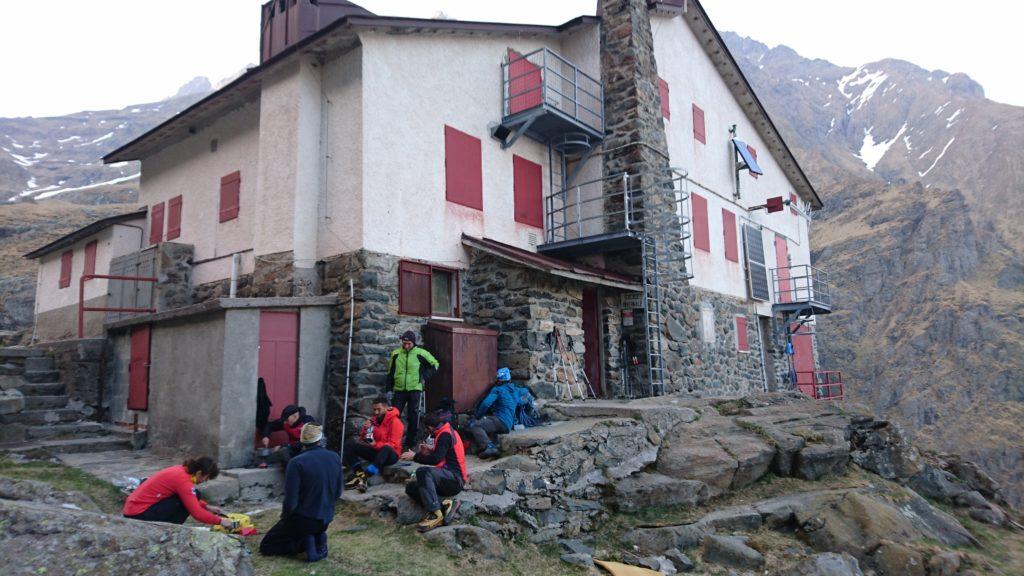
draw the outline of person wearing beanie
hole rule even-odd
[[[509,368],[503,367],[497,371],[496,382],[488,394],[480,403],[475,414],[475,420],[470,423],[468,430],[471,435],[478,454],[482,459],[500,457],[500,450],[495,443],[499,434],[506,434],[513,428],[517,401],[517,395],[513,385]]]
[[[438,371],[439,363],[431,353],[416,345],[416,334],[410,330],[401,335],[401,346],[392,351],[389,358],[386,385],[387,400],[406,418],[406,433],[403,445],[407,448],[414,446],[417,439],[420,399],[425,383]]]
[[[262,447],[268,447],[270,442],[270,436],[273,432],[280,431],[285,432],[289,443],[283,451],[279,447],[275,447],[275,458],[285,462],[297,455],[303,450],[300,441],[300,434],[305,424],[317,421],[309,414],[303,406],[289,405],[283,409],[279,418],[266,422],[262,429]]]
[[[399,459],[404,429],[398,410],[388,405],[386,397],[380,395],[372,403],[373,416],[364,423],[357,439],[348,440],[345,444],[343,452],[343,464],[354,471],[350,480],[344,486],[365,492],[368,486],[368,480],[378,474],[384,467],[394,465]],[[368,462],[357,471],[362,461]]]
[[[405,489],[406,495],[425,509],[427,513],[417,526],[418,531],[425,532],[444,524],[451,523],[459,508],[459,501],[452,498],[461,492],[468,478],[463,442],[458,432],[453,429],[451,424],[442,420],[437,412],[430,412],[424,416],[424,428],[429,438],[415,452],[410,450],[402,454],[402,460],[411,460],[424,465],[416,469],[415,479],[407,484]]]
[[[338,454],[323,447],[323,429],[315,423],[308,423],[301,428],[300,437],[302,452],[288,462],[285,475],[285,495],[280,519],[266,534],[260,544],[260,553],[264,555],[289,555],[305,552],[307,561],[314,562],[327,558],[328,550],[326,530],[334,516],[334,506],[342,492],[341,463]]]

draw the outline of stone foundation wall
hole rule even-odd
[[[103,399],[102,385],[110,356],[110,341],[104,338],[86,338],[38,344],[33,348],[45,351],[46,355],[53,356],[55,363],[55,368],[60,374],[60,382],[65,385],[65,389],[70,401],[69,406],[80,408],[86,416],[98,415]]]

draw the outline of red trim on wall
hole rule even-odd
[[[748,320],[746,316],[738,315],[735,317],[735,321],[737,337],[737,350],[741,352],[749,352],[748,329]]]
[[[84,262],[83,275],[91,275],[95,274],[98,240],[94,240],[85,245],[85,258]]]
[[[671,119],[670,103],[669,96],[670,92],[668,83],[663,78],[659,77],[658,79],[659,83],[659,93],[661,105],[661,112],[664,119],[669,120]]]
[[[169,241],[178,238],[180,234],[182,207],[182,196],[171,198],[168,202],[167,229],[166,239]]]
[[[725,258],[730,261],[739,262],[738,253],[738,244],[736,220],[735,214],[724,208],[722,209],[723,229],[725,244]]]
[[[152,206],[150,210],[151,219],[150,223],[149,244],[156,244],[162,241],[163,237],[164,218],[165,212],[165,205],[163,201]]]
[[[705,112],[694,103],[692,106],[693,126],[694,139],[706,145]]]
[[[482,164],[481,141],[477,138],[446,125],[445,129],[445,159],[446,199],[451,202],[479,210],[483,210],[482,197]]]
[[[798,205],[798,196],[794,193],[790,193],[790,202],[791,200],[790,209],[791,214],[795,216],[799,215],[799,214],[795,207]]]
[[[543,229],[543,214],[542,169],[541,165],[530,161],[514,154],[513,159],[514,217],[514,221]]]
[[[219,222],[225,222],[238,217],[240,201],[240,172],[236,171],[221,178],[220,187],[220,195]]]
[[[61,268],[59,280],[59,288],[66,288],[70,286],[71,275],[73,259],[73,250],[68,250],[61,254]]]
[[[694,248],[710,252],[710,240],[707,199],[695,193],[691,193],[692,203],[692,214],[694,235],[693,238]]]

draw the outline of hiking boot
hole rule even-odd
[[[365,491],[366,479],[366,473],[360,470],[356,472],[353,476],[345,485],[345,489],[359,489],[362,487],[361,491]]]
[[[422,533],[427,532],[443,524],[444,522],[444,515],[441,510],[437,510],[426,515],[417,525],[417,530]]]
[[[328,554],[328,540],[326,532],[323,532],[315,536],[315,544],[317,553],[321,556],[325,558]]]
[[[446,499],[442,501],[442,507],[443,521],[444,525],[448,525],[452,523],[460,507],[460,502],[452,499]]]
[[[492,443],[487,445],[487,447],[478,455],[482,459],[489,459],[496,458],[500,456],[500,449]]]
[[[322,560],[326,557],[326,548],[323,554],[320,553],[317,546],[317,539],[314,535],[309,535],[304,538],[304,545],[307,556],[307,562],[316,562]]]

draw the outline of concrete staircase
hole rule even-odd
[[[93,410],[69,398],[53,358],[33,348],[0,348],[0,389],[3,395],[3,402],[0,406],[0,453],[32,455],[132,450],[132,433],[88,419]]]

